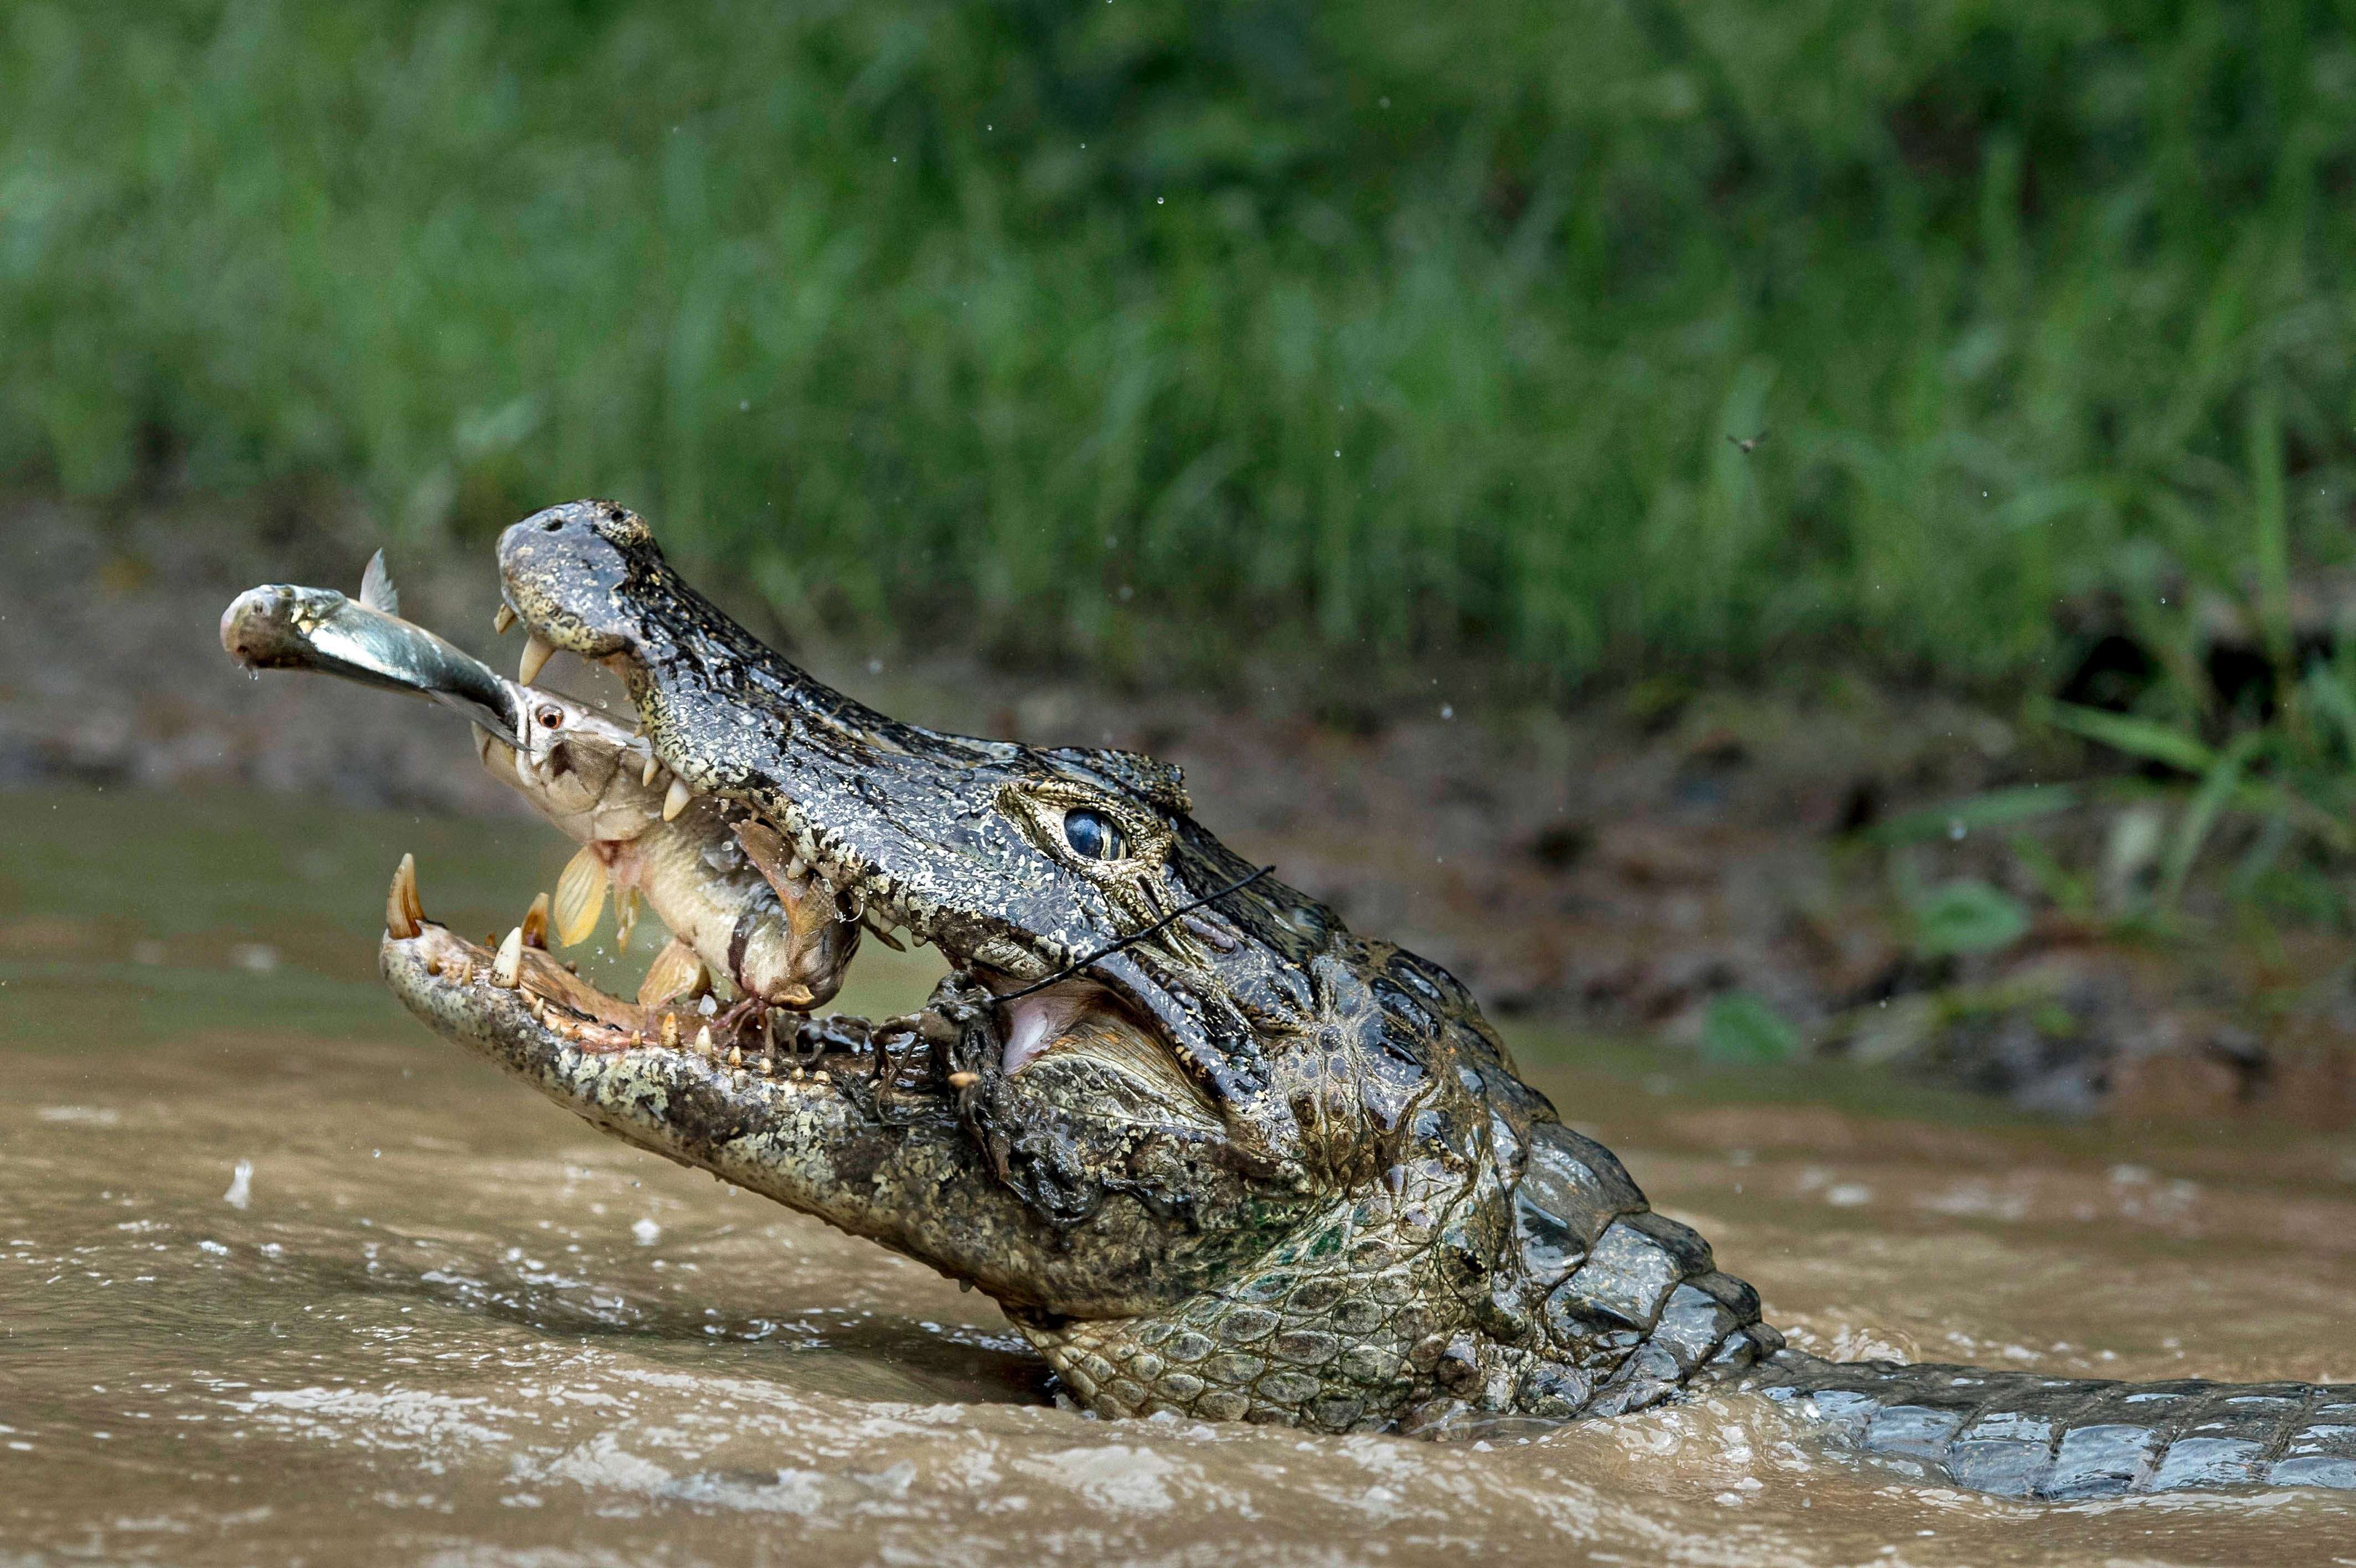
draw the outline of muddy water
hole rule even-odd
[[[1818,1452],[1757,1401],[1730,1396],[1501,1446],[1084,1419],[1044,1402],[1038,1371],[987,1301],[865,1244],[605,1139],[413,1025],[371,982],[382,881],[400,849],[418,851],[428,908],[467,929],[504,928],[562,857],[544,833],[223,801],[13,796],[0,855],[0,1562],[588,1563],[1613,1562],[1730,1563],[2356,1563],[2356,1505],[2315,1494],[2025,1508],[1932,1488]],[[1854,1088],[1798,1079],[1663,1077],[1650,1060],[1537,1038],[1520,1044],[1569,1119],[1612,1142],[1663,1208],[1700,1226],[1804,1344],[1845,1354],[1908,1353],[2099,1376],[2356,1376],[2356,1141],[2246,1127],[2064,1129],[1992,1119],[1959,1101],[1856,1101]],[[845,1006],[889,1008],[922,992],[920,966],[864,963]]]

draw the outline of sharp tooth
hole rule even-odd
[[[555,933],[561,944],[567,947],[578,944],[594,932],[603,910],[608,877],[607,867],[593,848],[584,844],[561,873],[552,906]]]
[[[709,1055],[714,1049],[714,1042],[708,1024],[700,1027],[694,1044],[695,1050],[700,1053]]]
[[[807,879],[808,868],[804,860],[798,856],[794,856],[787,860],[785,869],[785,874],[788,880],[798,881]]]
[[[506,988],[514,988],[519,983],[521,953],[524,944],[522,929],[519,926],[511,929],[498,947],[490,972],[491,984]]]
[[[655,779],[662,773],[659,760],[649,752],[640,774],[642,787],[651,788]]]
[[[637,991],[637,1002],[643,1008],[655,1008],[681,995],[698,995],[710,988],[711,977],[706,965],[691,945],[675,935],[659,955],[649,967]]]
[[[669,821],[676,818],[693,799],[693,793],[683,779],[674,778],[665,796],[662,810],[663,820]]]
[[[659,1031],[661,1044],[668,1049],[676,1050],[680,1048],[680,1026],[677,1014],[666,1013],[662,1017]]]
[[[521,656],[519,667],[519,682],[528,686],[536,678],[555,649],[536,632],[530,632]]]
[[[502,602],[495,613],[494,623],[495,635],[503,635],[516,623],[517,615],[512,607]]]
[[[387,933],[394,939],[406,940],[420,935],[423,913],[417,886],[413,856],[404,853],[396,869],[388,892],[386,921]]]
[[[550,918],[551,901],[549,895],[544,891],[538,894],[528,910],[520,927],[524,945],[542,950],[546,950]]]
[[[949,1073],[947,1079],[950,1086],[960,1090],[970,1086],[978,1082],[979,1074],[969,1071],[959,1071]]]
[[[727,1064],[732,1068],[741,1068],[744,1064],[740,1048],[733,1044],[726,1057]]]

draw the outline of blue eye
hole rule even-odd
[[[1101,814],[1092,810],[1081,808],[1066,811],[1064,820],[1064,830],[1066,840],[1075,852],[1085,858],[1095,859],[1117,859],[1126,852],[1118,828]]]

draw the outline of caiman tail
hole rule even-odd
[[[2066,1500],[2160,1492],[2287,1486],[2356,1489],[2356,1384],[2222,1383],[2196,1380],[2137,1382],[2051,1378],[2027,1372],[1874,1361],[1834,1363],[1786,1349],[1762,1364],[1746,1381],[1794,1412],[1820,1423],[1841,1444],[1945,1477],[1959,1487],[1997,1496]]]

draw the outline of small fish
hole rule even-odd
[[[392,613],[399,601],[380,554],[371,561],[359,600],[329,589],[275,584],[251,589],[230,603],[220,623],[222,646],[247,669],[293,669],[328,674],[378,688],[423,696],[455,709],[475,723],[514,743],[522,732],[519,688],[463,650]]]

